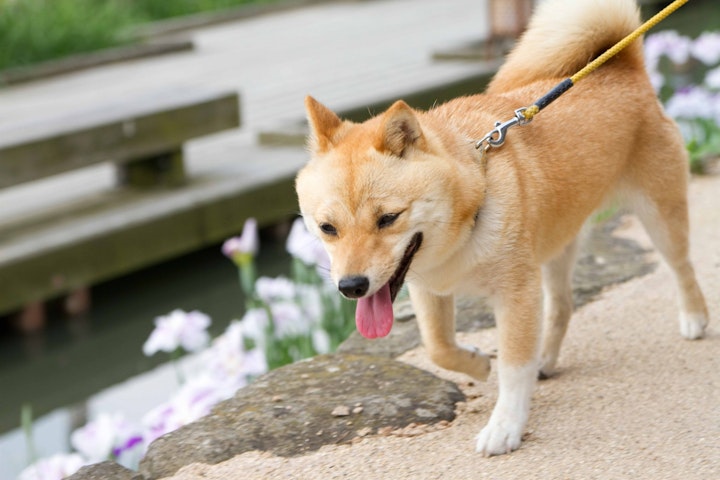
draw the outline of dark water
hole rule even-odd
[[[167,360],[163,354],[149,359],[141,351],[142,345],[153,328],[154,317],[168,313],[174,309],[199,310],[211,316],[213,323],[211,329],[213,336],[222,332],[230,321],[242,317],[244,300],[240,291],[237,271],[232,263],[222,255],[218,245],[158,266],[96,286],[92,291],[93,309],[85,318],[70,320],[58,312],[52,313],[47,330],[41,335],[26,337],[12,330],[6,321],[0,322],[0,434],[18,427],[22,404],[31,404],[35,418],[58,408],[80,403],[96,392],[146,371]],[[284,241],[264,236],[258,260],[258,274],[274,276],[288,273],[290,258],[284,250]]]

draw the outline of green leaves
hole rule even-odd
[[[694,120],[694,124],[702,133],[696,136],[688,142],[687,146],[690,160],[690,168],[692,172],[700,174],[705,172],[708,162],[720,156],[720,127],[712,120],[699,118]]]

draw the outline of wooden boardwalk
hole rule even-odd
[[[244,198],[248,204],[237,207],[239,214],[227,220],[230,230],[205,235],[184,250],[215,242],[238,228],[243,216],[252,215],[253,208],[263,208],[253,195],[279,188],[290,190],[292,176],[307,158],[302,148],[269,148],[256,145],[259,132],[280,132],[304,121],[303,96],[311,94],[337,111],[364,109],[407,94],[461,81],[486,76],[489,66],[476,63],[432,61],[432,52],[475,42],[487,35],[486,0],[366,0],[329,3],[198,29],[189,33],[196,48],[192,51],[105,66],[26,84],[0,88],[0,130],[11,130],[51,117],[60,117],[108,99],[120,99],[171,87],[211,87],[240,92],[243,122],[241,129],[190,142],[186,150],[187,172],[194,182],[181,196],[157,194],[154,201],[107,218],[107,222],[131,223],[174,202],[200,203],[209,198]],[[64,206],[88,202],[116,189],[113,165],[99,165],[40,181],[0,190],[0,259],[12,259],[14,255],[26,255],[47,240],[33,237],[32,232],[5,242],[23,223],[40,224]],[[59,225],[56,238],[73,236]],[[67,230],[92,227],[69,223]],[[291,212],[273,212],[278,218]],[[265,214],[266,221],[273,220],[273,214]]]

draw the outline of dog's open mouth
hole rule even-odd
[[[422,232],[417,232],[412,238],[406,249],[402,259],[397,269],[389,281],[390,294],[391,302],[394,302],[403,284],[406,275],[408,271],[413,258],[415,254],[420,248],[423,238]]]
[[[423,239],[423,232],[418,232],[412,237],[396,270],[388,282],[374,294],[359,299],[356,310],[356,325],[360,333],[367,338],[376,338],[388,335],[392,327],[394,319],[392,304],[401,288],[414,256],[421,246]]]

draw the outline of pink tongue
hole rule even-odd
[[[358,330],[364,337],[372,339],[389,335],[394,319],[389,283],[371,296],[358,299],[356,311],[356,325]]]

